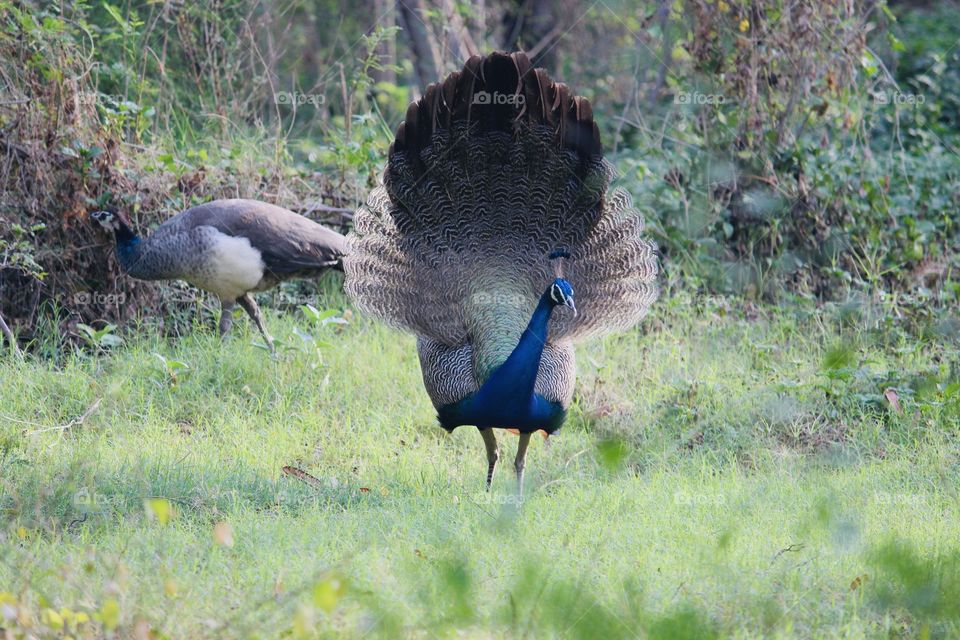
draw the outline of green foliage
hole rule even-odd
[[[78,323],[77,328],[80,332],[81,337],[88,347],[98,350],[103,350],[119,346],[123,343],[123,339],[114,333],[117,329],[116,325],[107,323],[98,330],[88,325],[82,323]]]
[[[824,299],[842,299],[854,291],[925,290],[929,303],[951,304],[958,265],[956,211],[960,189],[960,157],[955,152],[959,136],[951,106],[957,103],[956,48],[938,45],[958,38],[951,6],[911,10],[902,5],[908,20],[901,27],[883,4],[791,3],[773,0],[751,4],[691,2],[673,6],[668,32],[653,32],[652,50],[677,40],[661,92],[667,100],[624,103],[627,125],[614,129],[626,146],[619,159],[626,187],[636,194],[668,259],[666,266],[708,290],[776,301],[785,289]],[[656,82],[655,69],[640,72],[648,82]],[[936,34],[927,45],[926,25]]]
[[[931,623],[960,622],[960,553],[925,557],[917,552],[911,545],[903,541],[894,541],[882,545],[873,553],[872,560],[880,575],[873,592],[879,606],[886,608],[901,608],[917,621],[920,636],[931,637]]]
[[[299,307],[306,319],[313,325],[314,331],[310,332],[297,328],[293,331],[301,339],[302,347],[305,351],[312,350],[316,357],[311,367],[315,369],[323,365],[323,358],[322,349],[331,347],[329,340],[332,336],[331,327],[348,324],[348,320],[336,309],[329,309],[320,311],[308,303]]]
[[[186,380],[191,372],[189,365],[185,362],[173,358],[169,358],[160,353],[153,352],[153,354],[160,364],[159,371],[161,384],[167,384],[175,389],[182,381]]]
[[[42,266],[37,262],[35,257],[36,243],[34,235],[45,229],[45,223],[37,223],[28,228],[16,223],[9,223],[5,220],[0,222],[5,227],[9,224],[9,229],[0,229],[0,263],[7,268],[18,270],[37,279],[42,279],[45,275]]]

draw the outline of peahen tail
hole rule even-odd
[[[562,83],[554,83],[543,69],[534,69],[524,53],[494,53],[486,57],[473,56],[462,70],[429,87],[421,99],[411,104],[391,146],[383,183],[356,214],[351,255],[346,259],[347,289],[361,308],[393,324],[451,346],[477,342],[479,337],[496,334],[503,347],[488,354],[494,365],[510,352],[544,289],[560,274],[574,287],[578,315],[553,313],[548,340],[553,342],[630,326],[639,321],[656,298],[657,247],[643,236],[643,219],[623,189],[607,190],[614,170],[603,158],[599,134],[588,100],[575,95]]]

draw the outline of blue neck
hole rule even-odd
[[[532,397],[540,362],[547,338],[548,322],[554,306],[547,291],[542,295],[532,316],[517,345],[504,363],[493,372],[477,393],[482,397],[491,394],[495,396],[505,392],[523,397]]]
[[[541,297],[533,314],[517,345],[503,364],[498,367],[476,392],[456,402],[438,408],[438,417],[442,426],[449,430],[461,425],[472,425],[482,428],[517,428],[523,432],[531,432],[542,428],[549,433],[557,429],[563,421],[566,411],[559,402],[549,401],[534,391],[548,331],[548,322],[554,306],[547,290]]]
[[[122,225],[115,233],[117,258],[124,270],[129,271],[134,264],[135,266],[141,238],[137,235],[126,225]]]

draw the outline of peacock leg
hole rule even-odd
[[[265,321],[262,312],[254,299],[249,292],[237,299],[240,304],[247,312],[253,320],[264,337],[267,344],[272,352],[274,350],[273,339],[268,333],[265,325]]]
[[[232,312],[236,301],[221,299],[221,315],[219,323],[219,332],[222,339],[229,331],[232,325]]]
[[[499,456],[497,442],[492,428],[488,428],[479,430],[485,444],[488,463],[488,469],[486,479],[486,486],[488,492],[491,486],[492,480]]]
[[[518,448],[515,460],[515,470],[517,475],[518,489],[518,495],[523,496],[523,484],[525,460],[526,451],[532,434],[528,432],[519,434]]]

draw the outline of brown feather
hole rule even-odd
[[[427,169],[426,165],[419,161],[419,152],[430,145],[431,138],[437,126],[449,129],[452,121],[461,120],[477,124],[481,130],[514,132],[519,125],[549,125],[554,131],[558,143],[588,157],[602,157],[602,145],[589,100],[581,96],[574,96],[566,84],[554,82],[544,69],[534,68],[525,54],[521,52],[510,54],[495,52],[486,57],[474,56],[469,59],[461,72],[454,72],[443,81],[429,85],[423,96],[408,107],[404,127],[398,129],[390,154],[406,151],[420,173]]]

